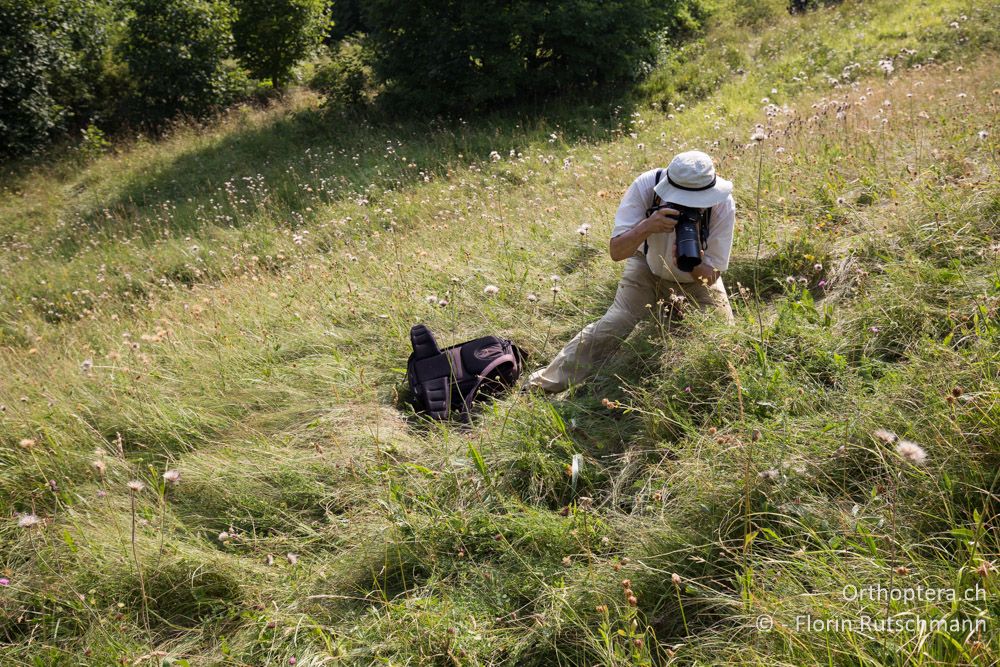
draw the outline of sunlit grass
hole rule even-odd
[[[681,110],[625,109],[565,128],[543,118],[531,127],[440,129],[429,140],[413,128],[389,146],[386,127],[330,139],[338,120],[313,117],[309,98],[269,111],[236,112],[226,121],[108,156],[77,170],[57,166],[9,181],[21,194],[5,194],[0,406],[0,546],[0,641],[13,664],[152,663],[163,658],[201,664],[511,664],[990,664],[997,660],[997,526],[1000,192],[997,187],[997,58],[983,44],[994,3],[849,3],[798,19],[778,11],[751,32],[725,17],[706,36],[746,55],[745,70]],[[737,186],[738,225],[734,264],[726,276],[739,322],[729,330],[692,314],[668,331],[646,322],[587,386],[554,398],[511,395],[480,410],[470,431],[421,421],[407,407],[403,378],[410,325],[426,321],[444,345],[491,332],[514,338],[539,365],[609,304],[620,269],[604,251],[618,197],[635,174],[686,148],[707,149]],[[796,618],[880,617],[986,617],[987,633],[808,633],[796,628]],[[843,599],[845,585],[985,589],[987,600],[910,603]],[[831,62],[864,61],[839,87],[821,77],[828,63],[812,63],[807,81],[791,87],[787,75],[813,53],[827,48]],[[878,429],[919,444],[927,459],[914,465]],[[914,48],[887,75],[877,61]],[[576,453],[584,461],[576,482],[566,471]],[[762,613],[775,619],[773,632],[755,630]],[[763,232],[762,260],[753,266],[758,228]],[[132,510],[128,481],[142,481]],[[749,141],[758,123],[766,139]]]

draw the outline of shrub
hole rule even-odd
[[[638,78],[656,55],[657,35],[665,29],[674,37],[697,27],[702,12],[699,0],[641,1],[637,2],[577,0],[555,4],[520,0],[512,2],[467,0],[445,3],[422,0],[401,4],[390,0],[372,0],[363,6],[363,18],[377,56],[375,68],[395,102],[434,111],[480,109],[522,96],[538,96]]]
[[[72,125],[82,127],[102,110],[103,99],[113,98],[103,88],[108,78],[106,73],[110,36],[114,28],[111,4],[98,0],[32,0],[0,0],[0,63],[0,153],[11,155],[33,152]]]
[[[237,56],[256,78],[269,78],[277,89],[282,87],[288,80],[295,64],[312,53],[321,42],[330,24],[330,8],[327,0],[235,0],[238,16],[233,26]]]
[[[328,103],[334,105],[356,106],[364,102],[373,87],[373,72],[371,64],[371,56],[360,39],[346,38],[339,43],[330,60],[318,67],[312,80],[310,86],[326,95]]]
[[[225,102],[233,86],[233,78],[224,66],[224,60],[231,55],[233,40],[231,30],[234,12],[228,3],[218,0],[133,0],[134,14],[128,24],[126,38],[121,48],[136,86],[140,104],[150,120],[162,120],[179,112],[202,115],[215,106]]]

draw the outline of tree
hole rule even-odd
[[[75,126],[82,126],[102,111],[102,89],[107,79],[105,56],[109,51],[109,33],[115,29],[111,2],[99,0],[0,0],[0,141],[0,153],[11,155],[35,151],[54,137]]]
[[[545,95],[637,78],[656,55],[656,35],[667,29],[676,37],[695,26],[702,12],[699,0],[478,0],[367,0],[362,7],[364,25],[368,27],[377,73],[386,84],[387,92],[401,103],[434,111],[478,109],[526,95]]]
[[[279,88],[286,84],[295,65],[310,54],[322,42],[330,23],[330,9],[328,0],[235,0],[238,17],[233,26],[237,55],[254,76],[261,79],[270,79],[275,87]]]
[[[154,120],[161,120],[180,112],[200,115],[225,102],[231,90],[232,78],[225,66],[225,59],[231,56],[233,40],[231,30],[234,12],[231,6],[223,0],[132,0],[134,14],[128,22],[126,38],[122,44],[122,54],[147,116]]]

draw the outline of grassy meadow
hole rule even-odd
[[[1000,53],[1000,3],[989,0],[856,1],[789,16],[782,2],[720,0],[702,38],[669,52],[637,91],[453,121],[383,121],[332,109],[303,89],[268,107],[238,107],[206,124],[183,123],[156,140],[138,138],[102,153],[68,149],[58,157],[3,166],[0,187],[0,665],[910,665],[991,665],[1000,662]],[[737,223],[733,261],[725,277],[738,323],[731,328],[690,311],[682,321],[648,317],[589,383],[554,396],[512,393],[480,407],[470,428],[427,422],[409,408],[404,377],[411,324],[425,322],[445,345],[496,332],[525,348],[533,371],[610,304],[623,266],[609,259],[606,245],[619,198],[634,176],[687,149],[705,150],[736,187]],[[806,620],[862,619],[902,624],[898,630],[814,627]],[[876,590],[957,591],[958,598],[897,600],[869,594]]]

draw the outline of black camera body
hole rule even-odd
[[[667,208],[677,209],[677,225],[674,229],[674,235],[677,240],[677,268],[686,272],[701,264],[702,236],[708,239],[708,225],[707,214],[710,209],[705,209],[704,214],[700,208],[694,208],[673,202],[667,202]]]
[[[673,202],[667,202],[652,209],[647,213],[647,217],[653,211],[665,208],[677,210],[677,222],[674,229],[676,242],[677,267],[682,271],[689,272],[702,262],[701,252],[707,245],[711,208],[702,209],[687,206]]]

